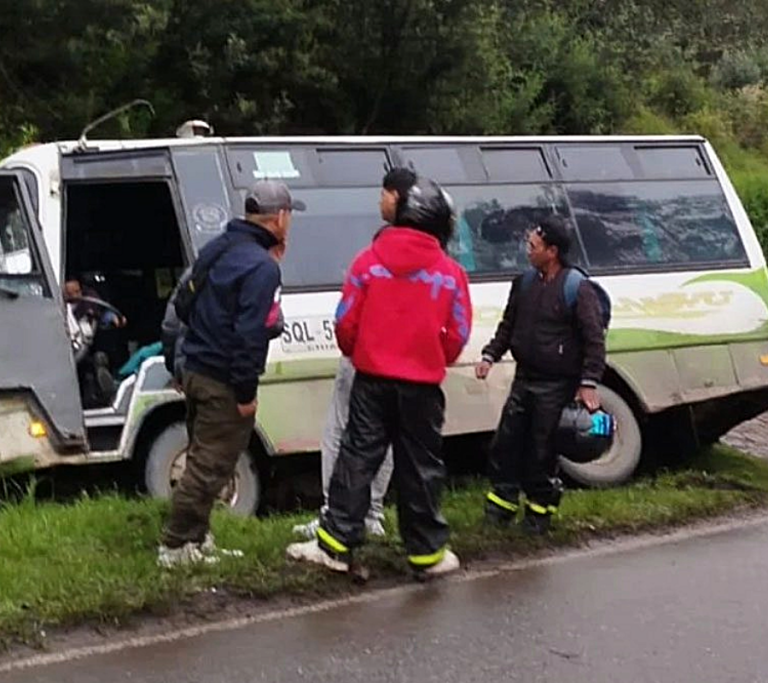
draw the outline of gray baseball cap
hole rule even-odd
[[[261,180],[256,183],[245,199],[245,213],[265,215],[274,214],[281,210],[304,211],[306,207],[305,203],[292,198],[286,185],[282,182],[271,180]]]

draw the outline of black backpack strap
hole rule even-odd
[[[247,235],[237,234],[226,234],[215,244],[215,248],[208,250],[198,258],[193,266],[191,277],[195,290],[198,291],[203,287],[208,277],[209,272],[218,260],[226,253],[229,248],[245,241],[254,239]]]

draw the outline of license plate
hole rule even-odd
[[[333,319],[325,317],[307,317],[301,318],[286,319],[285,327],[280,340],[283,353],[301,353],[336,350],[337,346],[335,338]]]

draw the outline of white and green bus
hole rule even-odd
[[[369,137],[220,138],[199,136],[168,139],[61,142],[29,146],[0,162],[0,471],[134,459],[142,466],[149,492],[166,496],[183,467],[186,444],[183,401],[170,385],[161,357],[149,357],[128,377],[118,379],[99,405],[84,399],[65,321],[62,284],[68,276],[87,281],[129,321],[124,329],[100,332],[113,371],[136,349],[157,342],[165,303],[179,275],[204,243],[241,211],[244,194],[258,178],[281,178],[308,208],[294,219],[289,249],[283,265],[285,334],[272,344],[250,451],[244,454],[227,495],[236,510],[251,511],[259,505],[263,476],[276,456],[317,451],[339,355],[333,332],[333,316],[346,266],[380,226],[378,199],[383,174],[391,167],[405,165],[444,184],[456,200],[459,218],[451,251],[470,274],[475,323],[470,343],[447,377],[447,436],[486,433],[495,427],[515,369],[511,357],[498,365],[487,382],[476,381],[473,368],[503,312],[512,277],[526,267],[524,233],[537,218],[552,211],[571,218],[577,237],[573,255],[611,294],[614,315],[608,337],[608,367],[600,389],[604,403],[619,419],[614,447],[599,461],[585,465],[562,462],[569,475],[584,484],[605,485],[624,481],[635,471],[649,437],[655,433],[686,446],[713,441],[736,424],[768,408],[768,272],[755,232],[713,148],[700,137]]]

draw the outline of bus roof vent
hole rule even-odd
[[[207,137],[213,135],[213,127],[205,121],[198,119],[189,120],[180,125],[176,131],[176,136],[180,138]]]

